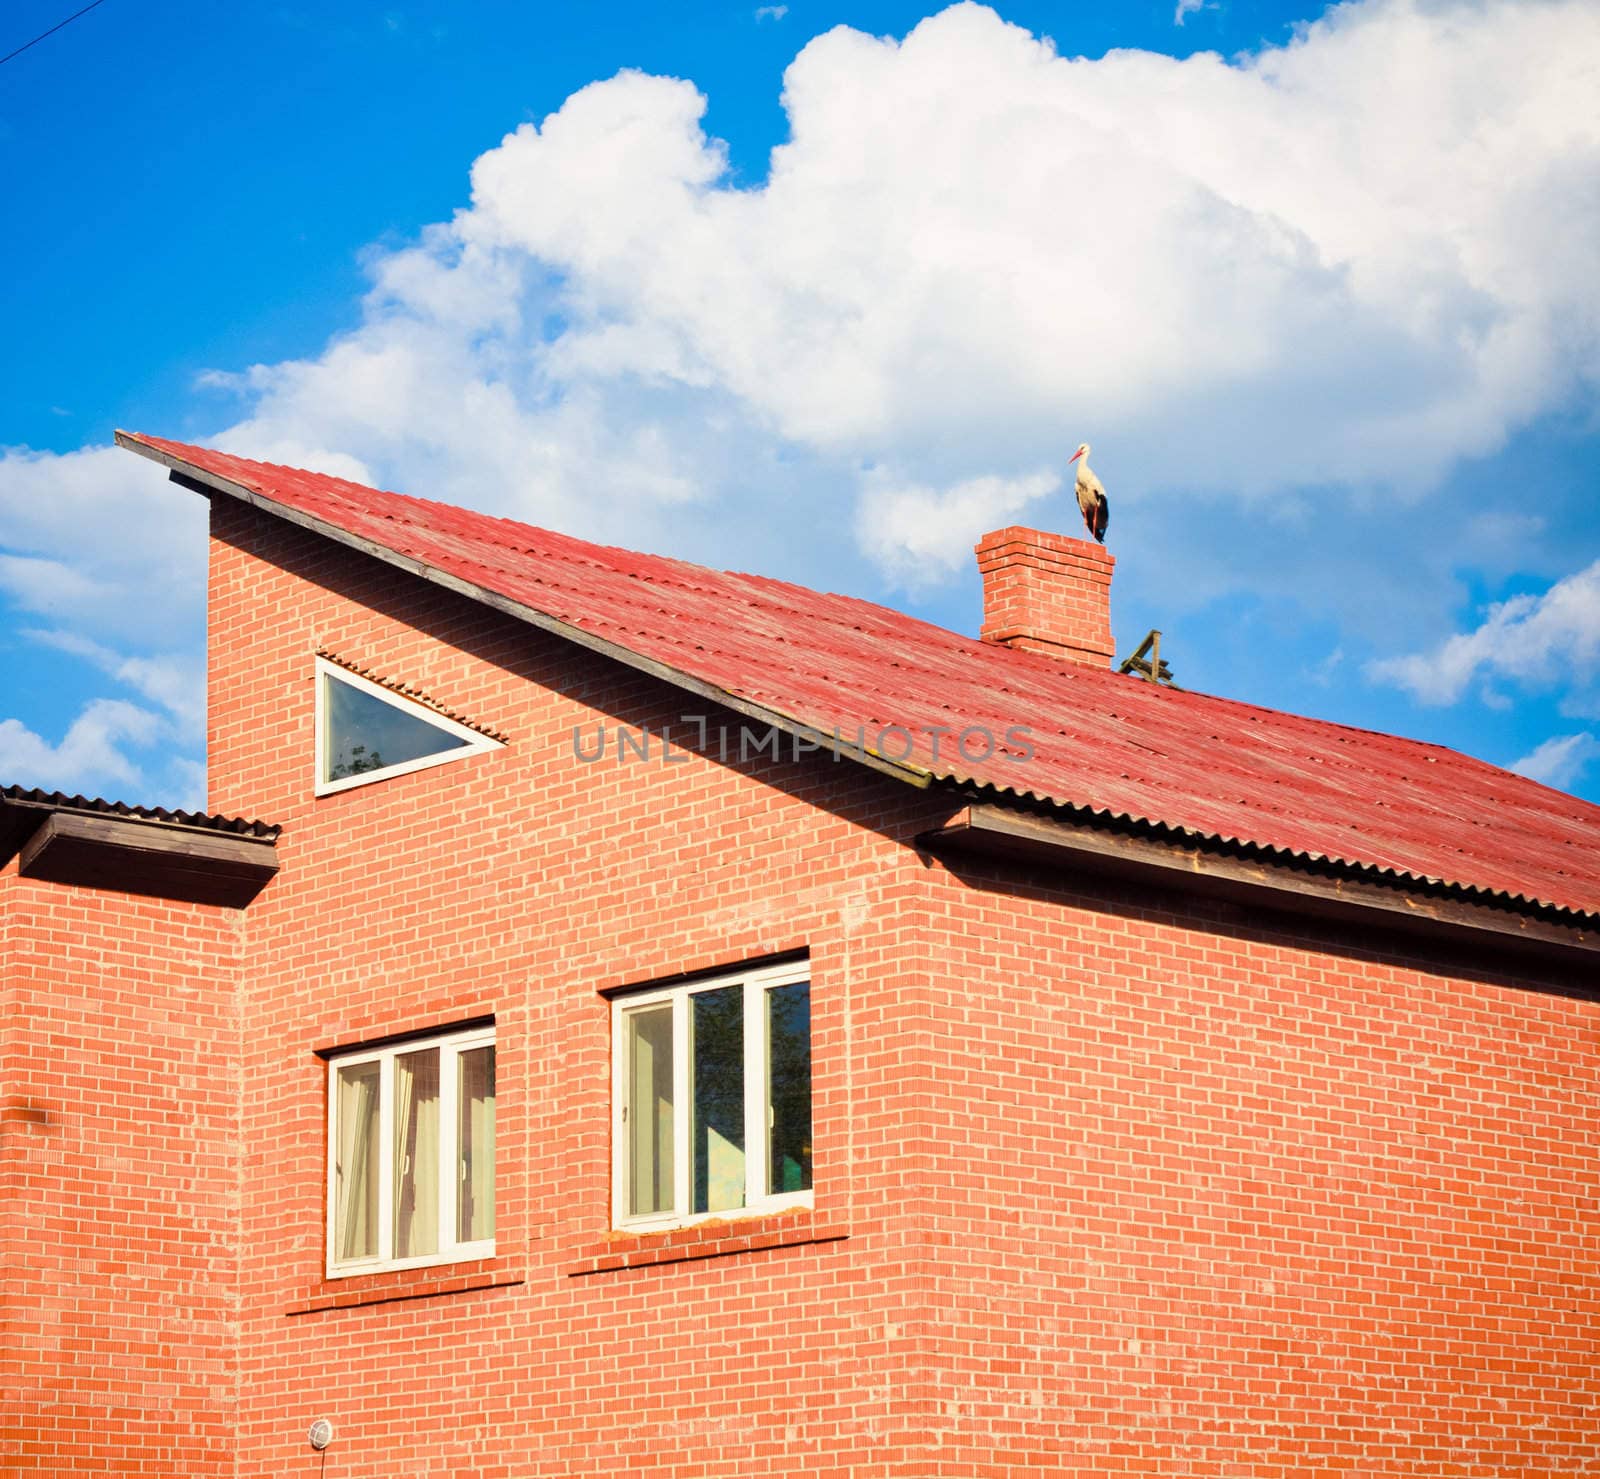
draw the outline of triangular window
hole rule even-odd
[[[385,687],[317,658],[317,748],[316,794],[323,795],[415,771],[500,747],[498,741],[394,693]]]

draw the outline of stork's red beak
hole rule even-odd
[[[1081,450],[1074,453],[1072,457],[1069,460],[1069,465],[1083,455]]]

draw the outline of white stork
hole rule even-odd
[[[1097,541],[1103,544],[1109,521],[1109,505],[1103,486],[1088,465],[1089,443],[1079,445],[1068,465],[1083,459],[1076,476],[1076,493],[1078,505],[1088,530]]]

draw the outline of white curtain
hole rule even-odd
[[[338,1077],[335,1247],[340,1261],[377,1255],[377,1169],[375,1157],[379,1067],[375,1062],[340,1070]]]
[[[404,1258],[438,1252],[439,1219],[439,1065],[437,1048],[395,1057],[395,1257]]]

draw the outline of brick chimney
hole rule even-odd
[[[1115,560],[1103,547],[1088,541],[1012,525],[984,535],[975,548],[983,584],[983,622],[980,639],[1097,667],[1109,667],[1114,658],[1109,612],[1109,595]]]

